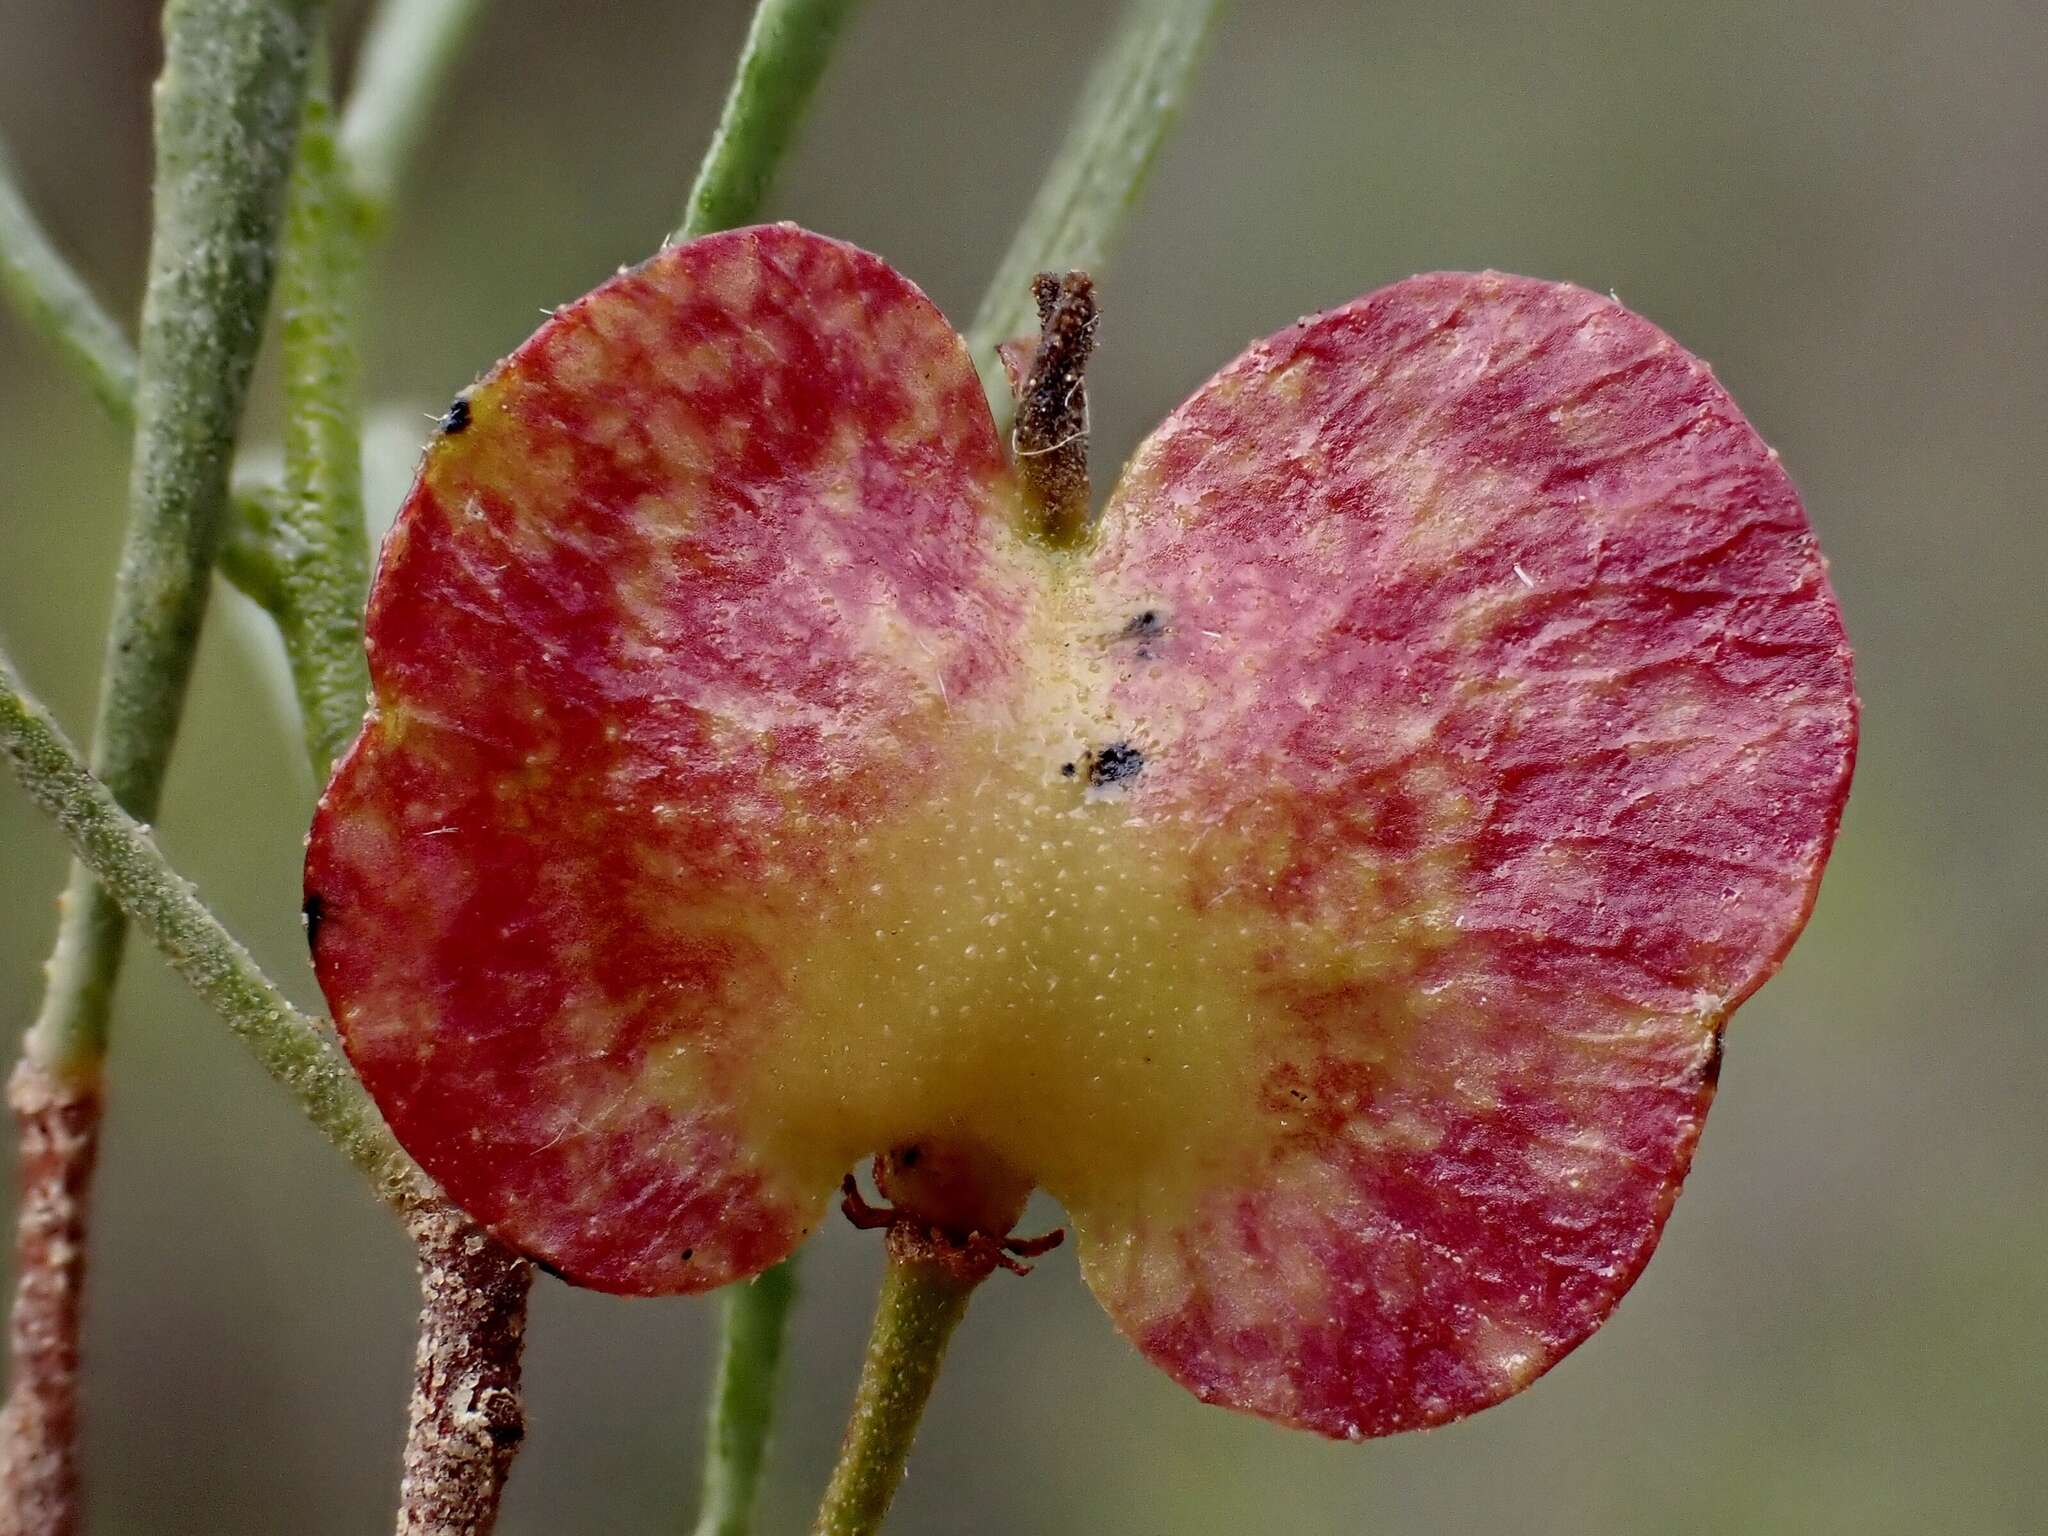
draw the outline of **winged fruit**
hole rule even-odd
[[[1367,1436],[1454,1419],[1523,1388],[1605,1319],[1650,1257],[1714,1094],[1726,1018],[1777,967],[1808,915],[1848,787],[1857,723],[1848,649],[1820,556],[1787,475],[1703,364],[1618,303],[1564,284],[1493,274],[1421,275],[1286,328],[1211,378],[1141,446],[1092,529],[1056,548],[1020,489],[962,341],[923,294],[876,257],[785,225],[741,230],[670,249],[559,311],[449,414],[383,552],[367,623],[375,707],[319,807],[306,868],[318,973],[355,1063],[401,1139],[449,1194],[508,1242],[579,1284],[645,1295],[712,1288],[782,1259],[821,1221],[847,1168],[871,1153],[946,1168],[947,1209],[1000,1235],[1034,1185],[1065,1205],[1088,1283],[1136,1346],[1200,1397],[1333,1435]]]

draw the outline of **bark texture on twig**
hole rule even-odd
[[[79,1328],[86,1255],[87,1203],[99,1136],[101,1099],[96,1087],[66,1082],[26,1059],[17,1066],[7,1092],[19,1129],[21,1203],[17,1218],[16,1289],[10,1324],[12,1376],[5,1408],[0,1411],[0,1536],[74,1536],[80,1527],[77,1440],[79,1377]]]
[[[407,1226],[417,1246],[423,1304],[397,1523],[397,1536],[488,1536],[495,1525],[503,1486],[524,1434],[521,1363],[531,1268],[448,1203],[434,1200],[409,1213]]]

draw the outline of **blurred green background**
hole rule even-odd
[[[1116,1338],[1062,1251],[1029,1280],[991,1283],[956,1346],[891,1530],[912,1533],[1847,1532],[2037,1532],[2048,1527],[2048,1100],[2044,571],[2048,571],[2048,9],[2037,0],[1513,4],[1503,0],[1238,0],[1113,268],[1092,392],[1103,465],[1252,336],[1420,268],[1499,266],[1612,289],[1710,360],[1803,485],[1857,643],[1867,728],[1857,788],[1815,920],[1784,972],[1736,1021],[1718,1108],[1660,1255],[1614,1320],[1532,1392],[1456,1427],[1362,1446],[1331,1445],[1195,1404]],[[412,1278],[400,1233],[144,946],[123,983],[91,1300],[90,1481],[102,1535],[388,1529],[411,1348]],[[431,413],[561,301],[652,250],[677,213],[747,20],[742,2],[498,0],[378,264],[367,361],[388,444],[376,511],[387,516]],[[1107,6],[871,0],[839,58],[771,210],[878,250],[964,319],[1058,137]],[[537,1285],[530,1355],[532,1431],[501,1527],[512,1535],[676,1529],[692,1494],[713,1309],[705,1301],[623,1302]],[[76,732],[88,721],[124,488],[124,445],[40,342],[0,316],[0,635]],[[0,0],[0,121],[44,217],[119,311],[130,314],[144,253],[154,8],[140,1]],[[216,604],[163,819],[166,847],[260,954],[311,999],[297,922],[297,862],[311,791],[249,615]],[[880,1264],[877,1242],[834,1226],[812,1248],[764,1530],[801,1529],[838,1436]],[[11,787],[0,788],[0,1036],[31,1015],[62,867],[59,842]],[[268,397],[251,412],[252,438],[275,433]]]

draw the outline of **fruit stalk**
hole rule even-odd
[[[904,1472],[917,1429],[950,1340],[979,1281],[987,1272],[937,1258],[908,1243],[898,1243],[894,1231],[873,1329],[842,1450],[813,1529],[814,1536],[863,1536],[879,1530]]]

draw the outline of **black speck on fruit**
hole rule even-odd
[[[913,1144],[905,1148],[901,1153],[899,1159],[904,1168],[915,1168],[922,1154],[919,1147]]]
[[[317,891],[306,894],[302,906],[302,913],[309,952],[316,948],[318,934],[324,915],[324,899]]]
[[[451,404],[441,421],[441,429],[445,435],[456,435],[465,430],[471,423],[471,409],[467,397],[458,396]]]
[[[1167,632],[1167,624],[1163,614],[1159,609],[1147,608],[1131,618],[1121,631],[1117,639],[1136,642],[1135,655],[1138,660],[1150,661],[1154,654],[1151,643]]]
[[[1061,765],[1060,771],[1062,776],[1070,778],[1075,777],[1077,773],[1077,766],[1074,762],[1070,761]]]
[[[685,1262],[690,1261],[694,1255],[694,1248],[687,1248],[683,1250],[681,1257]]]
[[[1102,787],[1129,783],[1137,777],[1144,765],[1144,757],[1141,751],[1127,742],[1117,742],[1103,748],[1093,754],[1089,762],[1088,777],[1091,786]]]

